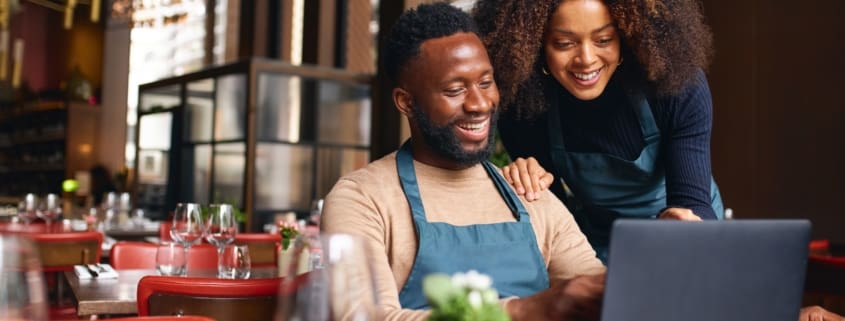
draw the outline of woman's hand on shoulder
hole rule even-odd
[[[811,306],[809,307],[805,307],[800,310],[799,321],[845,321],[845,318],[839,315],[826,310],[818,306]]]
[[[675,208],[671,207],[666,209],[658,215],[658,219],[664,219],[686,221],[701,221],[703,220],[692,211],[692,210],[684,208]]]
[[[518,158],[501,169],[504,177],[508,183],[512,186],[518,195],[524,196],[526,200],[531,201],[537,200],[540,196],[540,192],[547,190],[554,180],[554,176],[543,168],[533,156],[528,158]]]

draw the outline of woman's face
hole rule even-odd
[[[601,0],[564,0],[556,9],[547,27],[544,45],[547,72],[574,96],[582,100],[592,100],[601,95],[620,62],[620,40],[607,7]]]

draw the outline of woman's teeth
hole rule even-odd
[[[585,81],[590,80],[596,77],[601,69],[588,73],[577,73],[573,72],[572,74],[577,78]]]

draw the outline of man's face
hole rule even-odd
[[[415,150],[415,158],[422,160],[431,159],[430,163],[447,167],[463,167],[475,164],[489,156],[492,140],[495,133],[496,111],[499,100],[499,94],[493,76],[493,69],[485,48],[479,38],[474,33],[458,33],[450,36],[428,40],[422,43],[420,56],[408,62],[408,68],[404,71],[401,81],[401,87],[410,94],[409,101],[412,131],[415,137],[422,137],[426,146]]]

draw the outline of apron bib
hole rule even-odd
[[[658,163],[660,143],[660,132],[653,117],[649,103],[643,96],[631,97],[645,143],[643,150],[637,159],[630,161],[611,155],[600,153],[581,153],[567,152],[564,145],[557,101],[549,109],[548,127],[551,157],[556,171],[560,176],[567,194],[565,203],[576,219],[580,227],[597,253],[598,257],[606,264],[607,251],[612,223],[616,218],[656,218],[660,210],[666,207],[666,193],[665,172],[662,165]],[[721,199],[717,185],[711,175],[711,204],[719,220],[724,216]]]
[[[427,221],[416,178],[409,142],[406,142],[396,155],[397,166],[402,186],[411,209],[418,238],[418,247],[413,267],[405,284],[399,294],[400,306],[405,309],[420,309],[427,308],[428,304],[423,294],[422,281],[425,276],[432,273],[444,273],[449,275],[470,270],[476,270],[491,277],[493,281],[493,287],[498,291],[500,298],[514,296],[522,297],[534,294],[548,288],[549,280],[545,263],[539,249],[528,214],[505,180],[496,171],[495,167],[487,162],[482,164],[516,218],[517,222],[455,226],[445,223]]]

